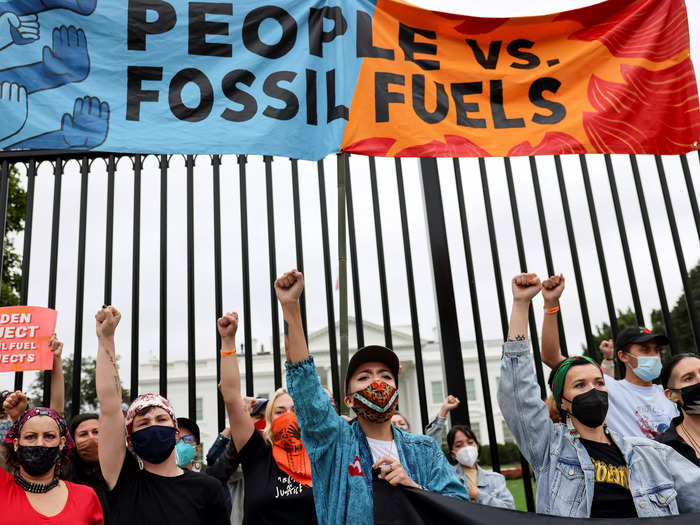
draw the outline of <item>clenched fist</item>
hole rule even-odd
[[[17,391],[7,396],[2,407],[3,411],[10,417],[13,422],[17,420],[26,411],[28,404],[27,396],[22,391]]]
[[[561,274],[559,275],[552,276],[542,283],[544,303],[545,308],[552,308],[558,306],[560,298],[565,288],[565,277]]]
[[[217,320],[217,328],[222,341],[223,346],[235,348],[235,336],[237,331],[239,319],[237,312],[229,312]],[[232,348],[226,348],[230,350]]]
[[[62,356],[63,344],[57,337],[56,333],[52,333],[50,337],[49,344],[50,348],[53,353],[54,360],[60,362]]]
[[[114,306],[106,306],[95,313],[96,323],[96,331],[98,338],[110,338],[114,336],[115,330],[121,318],[120,312]]]
[[[600,344],[599,348],[604,359],[607,360],[613,360],[614,356],[614,346],[612,338],[607,340],[603,340]]]
[[[277,279],[274,284],[275,290],[279,301],[282,305],[295,303],[298,302],[304,287],[304,279],[302,273],[295,269],[291,270],[292,271],[287,272]]]
[[[443,403],[439,412],[439,417],[445,418],[449,412],[455,408],[460,405],[460,400],[456,397],[452,395],[448,395],[445,399]]]
[[[532,273],[523,273],[514,277],[512,281],[513,302],[530,302],[532,298],[538,294],[542,288],[542,284],[536,274]]]

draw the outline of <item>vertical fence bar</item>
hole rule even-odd
[[[681,165],[685,180],[695,224],[698,236],[700,239],[700,212],[698,205],[695,189],[686,155],[680,155]]]
[[[407,279],[407,288],[411,321],[417,382],[420,412],[421,416],[421,428],[425,428],[429,421],[423,360],[422,355],[422,344],[418,316],[410,237],[401,159],[395,157],[395,166],[402,230],[405,263]]]
[[[482,188],[489,235],[489,240],[491,251],[493,264],[502,330],[504,341],[508,336],[508,316],[506,308],[502,274],[496,236],[491,202],[485,162],[484,158],[479,158],[479,165],[482,182]],[[534,511],[534,496],[531,483],[529,465],[524,457],[520,453],[521,467],[525,494],[528,511]],[[534,332],[530,340],[535,340],[537,336]]]
[[[605,257],[595,204],[589,173],[588,166],[585,155],[581,154],[579,157],[586,196],[595,244],[605,297],[613,340],[617,337],[619,330],[616,314]]]
[[[673,241],[677,258],[678,265],[683,286],[686,306],[687,310],[696,353],[700,351],[700,331],[698,324],[697,312],[692,289],[687,270],[684,255],[672,202],[669,191],[662,157],[656,154],[655,159],[664,201]]]
[[[624,219],[622,212],[615,175],[610,155],[608,153],[604,156],[612,198],[624,257],[635,313],[639,326],[644,326],[644,316],[642,308],[635,274]]]
[[[54,163],[54,186],[52,216],[52,232],[50,254],[49,285],[47,307],[55,310],[56,303],[57,283],[58,259],[60,216],[62,178],[64,169],[63,160],[58,156]],[[43,406],[49,406],[50,402],[51,386],[50,374],[44,373],[43,398]],[[21,381],[18,388],[16,384],[16,389],[21,389]]]
[[[294,222],[295,228],[295,238],[296,260],[297,269],[303,274],[304,269],[303,243],[299,186],[298,163],[297,159],[290,159],[291,163],[293,199]],[[307,316],[306,307],[305,294],[303,291],[300,300],[300,305],[303,329],[305,338],[308,338]]]
[[[378,193],[375,157],[369,157],[370,175],[375,231],[375,237],[377,253],[379,278],[380,284],[380,294],[382,305],[385,345],[389,348],[393,347],[387,285],[383,241],[382,227]]]
[[[564,215],[566,227],[576,284],[579,297],[579,302],[587,345],[589,352],[594,351],[594,343],[585,293],[585,289],[582,276],[573,226],[566,187],[564,179],[560,155],[554,157],[557,176],[559,185],[559,189]]]
[[[218,155],[213,155],[211,159],[213,175],[213,209],[214,243],[214,273],[215,303],[216,319],[219,319],[223,314],[222,279],[221,229],[221,209],[220,186],[220,177],[221,157]],[[225,408],[222,396],[217,392],[217,428],[220,432],[226,425]],[[218,330],[215,326],[216,350],[216,364],[217,384],[219,384],[220,380],[221,340]]]
[[[106,216],[105,239],[105,267],[104,290],[104,298],[103,300],[105,305],[111,305],[112,301],[113,265],[113,250],[114,216],[114,196],[116,163],[116,158],[114,154],[110,154],[108,158],[107,167],[107,203]]]
[[[525,252],[518,205],[510,159],[506,157],[504,161],[512,215],[517,250],[521,272],[528,272],[528,267]],[[531,339],[536,373],[541,392],[541,398],[546,399],[546,390],[540,350],[537,326],[532,304],[530,304],[528,314],[530,330],[532,335]]]
[[[266,184],[267,208],[268,248],[271,309],[274,378],[275,390],[282,387],[281,358],[278,303],[274,286],[274,282],[277,277],[276,260],[276,251],[275,232],[272,169],[272,156],[264,156]]]
[[[463,400],[467,400],[462,351],[457,315],[443,204],[436,158],[420,158],[420,167],[430,247],[430,252],[433,269],[436,302],[438,310],[439,325],[447,392]],[[464,402],[450,412],[452,424],[470,424],[468,402]]]
[[[539,178],[538,170],[535,156],[529,157],[531,170],[531,174],[537,209],[539,223],[548,275],[550,276],[555,274],[548,231]],[[559,332],[560,350],[564,356],[568,356],[568,351],[563,323],[561,314],[557,318]]]
[[[194,245],[194,173],[195,159],[193,155],[187,155],[185,163],[187,174],[187,193],[186,197],[187,219],[187,291],[188,303],[187,307],[188,329],[188,350],[187,354],[188,382],[188,416],[192,421],[196,421],[196,361],[195,300],[195,274]]]
[[[360,281],[357,251],[355,223],[354,218],[354,211],[351,180],[351,175],[349,165],[349,155],[345,155],[346,171],[346,193],[349,242],[351,265],[351,273],[353,284],[353,296],[355,319],[357,347],[361,348],[365,346],[364,339],[363,319],[362,310]]]
[[[167,203],[168,197],[167,184],[169,160],[168,155],[161,155],[159,159],[160,179],[160,251],[159,255],[160,265],[160,282],[159,286],[160,298],[159,304],[160,314],[159,339],[159,390],[161,395],[167,398],[167,345],[168,341],[167,326],[167,308],[168,304],[167,300],[168,250]]]
[[[332,389],[336,404],[339,407],[342,399],[339,380],[339,368],[337,342],[336,336],[332,281],[331,272],[331,262],[329,240],[329,232],[327,210],[325,179],[325,173],[323,160],[319,160],[317,164],[322,232],[322,239],[324,259],[324,278],[327,307],[327,324],[328,328]]]
[[[466,212],[466,207],[459,158],[454,158],[453,163],[460,218],[462,238],[466,262],[475,338],[484,403],[484,410],[486,415],[487,429],[493,471],[500,472],[500,459],[498,453],[498,445],[496,436],[487,365],[476,284],[469,229]]]
[[[75,328],[74,337],[75,343],[73,357],[73,380],[71,396],[71,415],[74,416],[80,413],[81,405],[82,346],[83,332],[84,288],[86,245],[86,233],[89,169],[90,171],[90,162],[85,155],[81,160],[81,179],[79,225],[78,260],[76,295]]]
[[[130,395],[132,402],[138,395],[139,366],[140,296],[140,236],[141,214],[141,182],[143,163],[142,155],[136,155],[133,160],[134,177],[133,196],[133,224],[132,247],[132,303],[131,314],[132,318],[131,331],[131,374]]]
[[[666,334],[670,341],[671,350],[674,355],[678,353],[678,347],[674,329],[671,321],[665,289],[661,272],[652,229],[651,228],[647,206],[636,157],[635,155],[630,155],[630,160],[632,168],[633,176],[643,222],[654,275],[656,283]]]
[[[251,325],[250,290],[249,251],[248,231],[247,208],[247,198],[246,171],[247,157],[244,155],[238,155],[237,160],[239,167],[239,182],[241,225],[241,246],[242,268],[243,304],[244,316],[244,333],[245,367],[246,395],[250,397],[254,396],[253,369],[253,359]]]
[[[339,303],[340,375],[340,381],[344,386],[346,378],[349,361],[348,322],[347,254],[346,195],[346,165],[343,153],[337,153],[336,158],[337,174],[338,236],[338,281]],[[347,414],[347,408],[340,404],[341,413]]]
[[[27,170],[27,182],[26,203],[23,246],[22,265],[22,271],[20,295],[20,305],[27,305],[28,301],[28,294],[29,278],[31,255],[31,247],[33,227],[33,214],[35,187],[37,168],[36,160],[32,159],[29,163]],[[15,373],[15,384],[19,378],[20,386],[14,390],[21,390],[22,376],[18,376],[21,372]],[[41,406],[49,406],[50,402],[48,401]],[[44,372],[44,375],[51,375]]]

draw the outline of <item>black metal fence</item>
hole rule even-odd
[[[465,160],[344,158],[347,175],[347,218],[351,292],[358,347],[364,345],[363,308],[370,300],[379,302],[386,346],[392,347],[392,307],[398,300],[407,304],[414,349],[418,397],[422,425],[430,420],[423,367],[421,303],[435,303],[447,392],[467,400],[460,330],[474,336],[493,468],[500,470],[492,395],[495,385],[489,383],[485,338],[491,311],[505,338],[508,324],[507,283],[511,272],[535,268],[550,275],[566,270],[578,301],[579,314],[559,317],[562,352],[574,350],[573,340],[594,347],[594,322],[609,322],[613,336],[618,332],[617,309],[631,306],[639,325],[650,321],[650,310],[658,305],[674,353],[681,351],[671,318],[671,305],[680,282],[696,352],[699,347],[698,319],[687,265],[700,251],[700,217],[693,179],[700,176],[700,155],[693,153],[682,157],[588,156]],[[83,341],[84,325],[97,305],[84,306],[85,288],[86,256],[89,185],[97,162],[106,177],[106,196],[95,196],[105,213],[104,280],[103,303],[112,304],[115,286],[131,288],[130,395],[138,394],[139,377],[141,313],[142,211],[158,208],[157,268],[159,276],[158,349],[160,393],[167,396],[169,351],[169,269],[173,270],[168,245],[170,217],[180,211],[169,209],[169,176],[173,157],[157,156],[33,152],[0,154],[0,226],[4,232],[10,171],[17,167],[28,194],[22,249],[21,304],[28,300],[35,211],[50,204],[35,200],[38,185],[53,185],[48,258],[48,288],[47,307],[56,308],[58,286],[66,278],[64,265],[59,264],[60,233],[67,234],[61,221],[64,178],[79,176],[79,207],[75,274],[73,407],[80,406],[81,356],[93,341]],[[308,334],[307,309],[326,310],[333,396],[340,405],[339,345],[335,330],[333,232],[338,220],[328,213],[334,173],[325,173],[330,164],[264,157],[264,196],[251,202],[249,157],[224,158],[216,155],[208,158],[184,156],[185,188],[186,295],[188,411],[195,418],[197,339],[196,322],[195,263],[197,231],[213,228],[213,298],[216,317],[224,312],[224,273],[230,270],[222,259],[222,243],[231,240],[222,230],[222,208],[240,212],[240,258],[246,393],[254,395],[253,342],[251,296],[251,251],[261,244],[249,237],[251,208],[266,210],[268,274],[264,288],[270,296],[269,332],[272,337],[275,389],[282,384],[279,311],[272,283],[279,271],[277,253],[280,219],[276,216],[274,184],[291,184],[292,215],[283,219],[292,223],[295,263],[303,273],[306,259],[320,255],[325,303],[301,301],[304,330]],[[113,282],[115,249],[124,249],[123,239],[115,240],[115,184],[125,171],[132,172],[131,284]],[[356,226],[359,215],[372,214],[379,290],[368,298],[361,287],[363,260],[367,260]],[[195,219],[194,194],[201,190],[194,170],[197,162],[211,172],[211,223]],[[432,275],[416,277],[416,233],[409,224],[416,214],[425,215],[427,238],[422,241],[429,250]],[[388,202],[397,202],[402,253],[385,253],[386,241],[382,219]],[[305,252],[302,215],[313,213],[321,222],[321,246]],[[530,322],[538,382],[545,397],[544,372],[540,358],[537,319],[531,308]],[[302,207],[304,188],[318,185],[318,210]],[[406,296],[391,297],[387,280],[399,270]],[[424,205],[418,209],[407,196],[408,181],[422,191]],[[527,464],[522,461],[528,509],[535,510]],[[648,281],[638,282],[650,263],[657,300],[649,300]],[[468,402],[452,412],[452,422],[470,422]],[[431,281],[435,298],[417,292],[418,281]],[[379,181],[392,187],[396,200],[381,197]],[[630,231],[642,231],[647,247],[630,242]],[[222,181],[237,180],[236,192],[222,195]],[[679,271],[662,262],[669,256],[669,236]],[[353,183],[369,176],[369,188],[360,194]],[[224,426],[225,415],[221,397],[217,395],[219,426]],[[157,185],[144,194],[145,178],[157,178]],[[15,373],[15,389],[26,387],[22,373]],[[491,275],[489,287],[479,287],[484,271]],[[485,215],[485,241],[473,242],[481,234]],[[44,401],[48,403],[49,381],[44,384]],[[580,242],[582,231],[586,240],[582,258]],[[456,199],[454,214],[445,210]],[[402,264],[386,264],[389,256]],[[664,284],[672,279],[671,293]]]

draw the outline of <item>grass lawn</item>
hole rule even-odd
[[[515,506],[517,510],[523,511],[527,511],[526,499],[525,498],[525,489],[524,484],[522,478],[517,479],[507,479],[506,482],[507,487],[510,491],[514,498]],[[532,479],[533,494],[536,494],[536,485]]]

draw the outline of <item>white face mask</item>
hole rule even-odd
[[[457,451],[455,455],[458,462],[462,465],[468,467],[472,467],[476,463],[478,456],[478,449],[474,446],[465,446]]]

